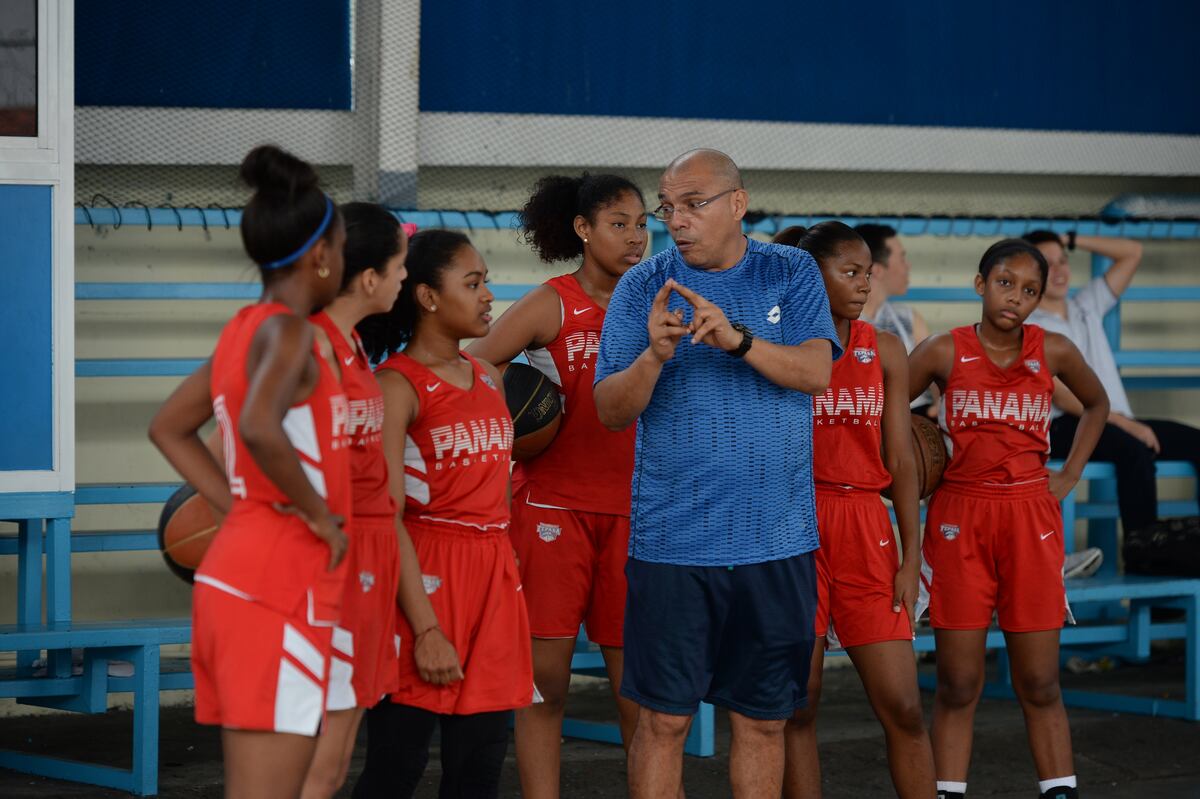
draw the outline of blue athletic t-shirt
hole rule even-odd
[[[692,345],[686,335],[662,370],[649,404],[639,418],[632,485],[630,556],[639,560],[693,566],[733,566],[790,558],[818,548],[812,469],[812,396],[775,385],[742,360],[704,344]],[[794,346],[815,338],[829,339],[836,359],[841,353],[819,267],[807,251],[748,239],[746,255],[728,271],[710,272],[689,267],[674,247],[633,267],[620,279],[606,312],[594,382],[628,368],[648,346],[647,322],[655,294],[670,277],[721,308],[729,320],[747,325],[756,339]],[[683,309],[685,321],[691,320],[691,306],[672,292],[669,309]]]

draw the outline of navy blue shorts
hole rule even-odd
[[[624,633],[624,672],[620,694],[649,709],[676,715],[693,715],[702,699],[754,719],[785,719],[804,706],[812,650],[817,597],[814,555],[809,553],[792,558],[736,567],[682,566],[629,559],[625,568],[628,583]]]

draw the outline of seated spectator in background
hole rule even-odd
[[[1107,391],[1111,407],[1107,423],[1091,459],[1115,463],[1120,514],[1126,533],[1157,521],[1156,459],[1189,461],[1200,471],[1200,430],[1174,421],[1135,418],[1121,380],[1114,356],[1102,325],[1104,315],[1113,308],[1134,277],[1143,255],[1140,243],[1127,239],[1069,235],[1065,241],[1052,231],[1038,230],[1027,233],[1023,238],[1039,248],[1050,264],[1049,280],[1038,309],[1029,317],[1028,322],[1065,335],[1076,345]],[[1056,380],[1050,435],[1052,458],[1065,458],[1074,436],[1082,406],[1074,395]],[[1104,275],[1095,278],[1069,298],[1070,275],[1069,252],[1077,248],[1113,259],[1113,264]]]
[[[873,265],[870,294],[860,318],[873,324],[877,329],[887,331],[899,337],[908,352],[931,334],[926,320],[910,305],[891,301],[891,297],[903,296],[909,287],[910,265],[903,245],[894,228],[887,225],[867,223],[858,225],[855,230],[863,237],[871,251]],[[935,388],[931,388],[910,404],[911,412],[936,418],[938,414],[938,402]]]

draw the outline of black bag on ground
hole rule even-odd
[[[1192,577],[1200,577],[1200,516],[1191,516],[1162,520],[1133,531],[1125,531],[1123,552],[1126,573],[1133,574]]]

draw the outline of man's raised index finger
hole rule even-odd
[[[654,298],[652,305],[660,308],[665,311],[667,308],[671,290],[670,281],[668,281],[659,289]]]
[[[690,289],[680,284],[673,279],[669,279],[666,286],[677,293],[690,304],[694,307],[701,303],[708,302],[703,297]]]

